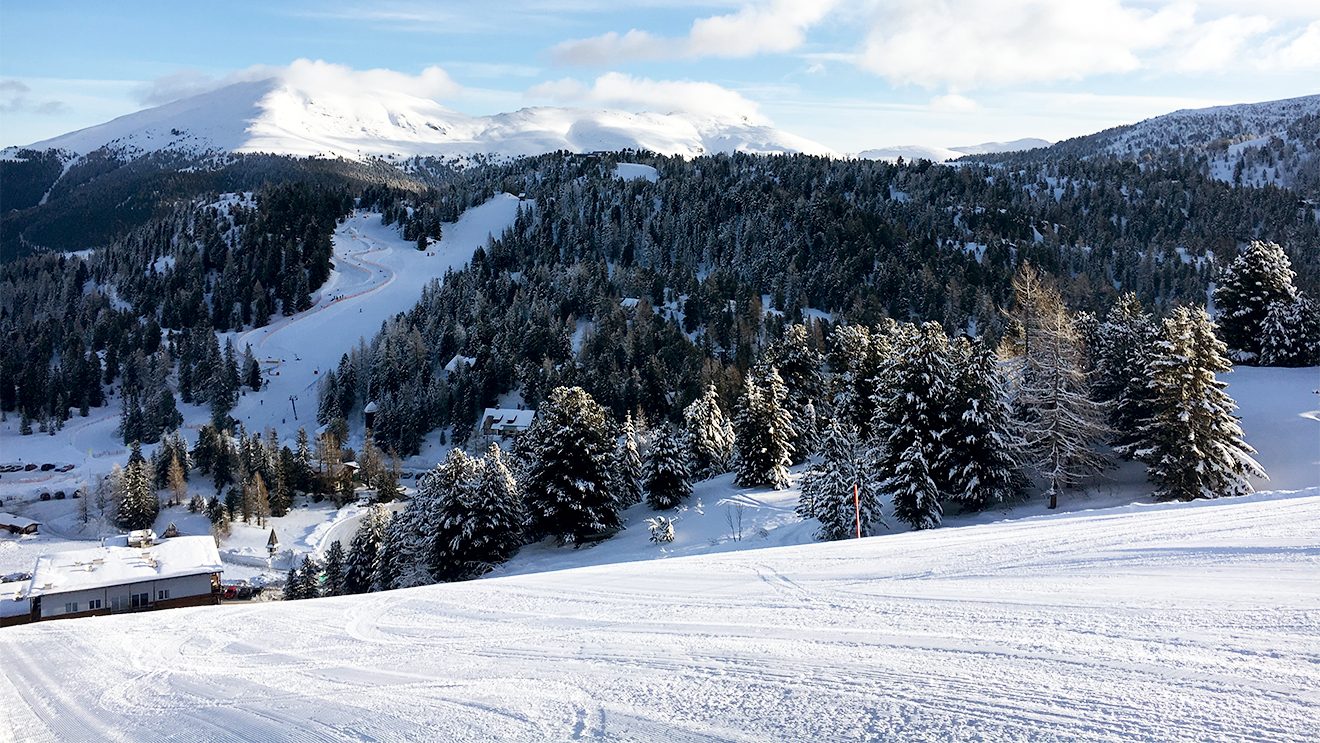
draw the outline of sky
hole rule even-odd
[[[239,79],[250,79],[304,60],[322,61],[355,80],[398,85],[475,116],[537,105],[734,114],[769,123],[842,152],[905,144],[955,146],[1030,137],[1058,140],[1184,108],[1320,94],[1320,0],[630,0],[450,0],[446,2],[306,0],[210,3],[0,0],[0,145],[27,144]]]

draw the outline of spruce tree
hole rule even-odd
[[[1296,298],[1296,291],[1293,282],[1295,276],[1288,257],[1280,245],[1270,242],[1252,241],[1245,250],[1221,271],[1213,294],[1221,334],[1229,350],[1241,360],[1249,362],[1258,360],[1263,337],[1262,326],[1271,303],[1278,301],[1291,302]]]
[[[949,399],[953,393],[948,358],[948,340],[938,323],[928,322],[905,335],[896,355],[897,362],[876,406],[876,418],[871,429],[879,440],[875,451],[877,471],[888,474],[883,486],[893,497],[893,515],[917,529],[932,528],[940,524],[943,512],[941,500],[945,492],[937,481],[940,465],[946,457],[944,449],[948,432]]]
[[[382,546],[385,540],[385,532],[389,525],[389,515],[381,505],[372,505],[363,517],[352,540],[347,554],[344,581],[345,592],[351,594],[365,593],[373,590],[373,582],[379,569]]]
[[[620,441],[615,451],[612,475],[612,486],[621,509],[630,507],[640,502],[642,497],[642,462],[631,414],[626,416],[621,430]]]
[[[335,540],[326,551],[324,570],[324,596],[337,596],[344,595],[346,586],[345,581],[346,566],[345,553],[341,543]]]
[[[1159,334],[1158,327],[1142,307],[1135,294],[1129,292],[1124,294],[1109,312],[1104,322],[1098,326],[1095,354],[1096,359],[1093,383],[1093,393],[1096,399],[1108,403],[1108,420],[1114,435],[1113,441],[1115,450],[1129,460],[1142,442],[1142,427],[1151,414],[1152,396],[1149,372]]]
[[[1270,303],[1261,325],[1260,349],[1259,364],[1266,366],[1297,367],[1320,364],[1320,310],[1315,303],[1299,291],[1293,301],[1277,300]]]
[[[1237,408],[1217,375],[1231,371],[1226,345],[1216,337],[1213,323],[1203,309],[1180,307],[1164,322],[1164,331],[1153,366],[1154,412],[1143,433],[1149,445],[1138,454],[1146,462],[1157,500],[1184,500],[1241,495],[1253,491],[1247,477],[1267,477],[1252,457],[1254,449],[1246,443],[1233,411]]]
[[[123,493],[118,506],[117,523],[123,528],[129,530],[150,528],[154,523],[159,511],[159,501],[153,488],[153,475],[149,464],[143,456],[139,444],[135,441],[131,447],[131,453],[127,464],[123,471],[122,482]]]
[[[455,514],[459,522],[445,524],[446,531],[453,534],[448,549],[454,564],[451,572],[453,577],[461,579],[477,577],[510,558],[522,544],[525,515],[519,491],[498,445],[492,443],[483,457],[476,480],[462,492],[462,509]]]
[[[732,455],[734,442],[733,428],[722,411],[719,400],[719,396],[714,384],[708,384],[703,394],[687,407],[684,413],[684,429],[688,450],[688,462],[693,480],[701,480],[726,472]]]
[[[821,398],[823,390],[820,368],[822,361],[819,353],[810,347],[806,326],[796,324],[789,327],[770,354],[774,366],[784,385],[785,393],[782,405],[786,408],[793,423],[793,431],[790,438],[791,458],[794,464],[805,461],[814,449],[815,426],[813,401]]]
[[[1015,499],[1027,484],[1023,469],[1026,446],[1011,413],[1005,379],[999,371],[997,356],[983,342],[960,339],[951,345],[951,393],[947,399],[946,426],[943,455],[939,462],[939,470],[947,474],[947,496],[965,507],[977,510]]]
[[[691,485],[688,478],[685,447],[681,434],[669,424],[655,430],[645,465],[646,500],[649,507],[658,510],[674,508],[691,495]]]
[[[792,460],[792,442],[795,436],[791,415],[784,407],[786,395],[782,381],[774,367],[770,366],[753,371],[746,380],[743,395],[739,402],[734,421],[735,443],[737,458],[735,483],[743,487],[769,486],[779,490],[788,487],[788,466]]]
[[[816,518],[821,524],[815,535],[821,540],[838,540],[857,536],[859,522],[862,535],[872,534],[876,525],[883,525],[881,507],[881,490],[867,451],[851,428],[837,417],[826,426],[821,442],[821,459],[804,474],[797,512],[802,518]]]
[[[526,455],[523,488],[534,533],[555,536],[561,543],[571,541],[579,545],[588,539],[621,528],[617,501],[610,489],[613,440],[605,410],[581,387],[559,387],[552,391],[522,441]]]

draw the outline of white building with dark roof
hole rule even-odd
[[[217,604],[221,595],[220,578],[223,568],[214,539],[209,536],[182,536],[130,547],[126,536],[109,539],[100,547],[44,555],[37,559],[27,594],[31,601],[32,621],[211,604]]]

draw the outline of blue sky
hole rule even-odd
[[[438,66],[453,83],[434,87],[440,102],[467,113],[486,114],[531,105],[570,105],[660,110],[733,110],[763,119],[843,152],[896,144],[960,145],[1022,137],[1064,138],[1182,108],[1320,93],[1320,3],[1315,0],[770,0],[713,2],[588,0],[307,2],[43,2],[0,0],[0,145],[26,144],[217,85],[256,66],[279,67],[298,59],[322,60],[354,69],[387,68],[410,76]]]

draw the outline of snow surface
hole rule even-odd
[[[652,166],[634,163],[616,163],[615,176],[624,180],[630,180],[643,179],[653,183],[658,181],[660,176],[657,170]]]
[[[201,155],[235,152],[356,159],[422,156],[465,157],[474,155],[521,156],[563,150],[578,152],[640,150],[691,157],[716,152],[784,153],[789,152],[831,153],[825,146],[746,118],[677,112],[664,114],[546,107],[535,107],[489,116],[471,116],[448,109],[435,101],[386,84],[364,88],[337,86],[333,79],[301,74],[309,63],[301,61],[267,79],[235,83],[219,89],[116,118],[111,121],[19,148],[6,148],[0,155],[13,159],[19,149],[61,150],[78,158],[103,147],[128,158],[165,150]]]
[[[562,571],[325,600],[216,607],[72,620],[10,628],[0,634],[0,707],[24,740],[141,740],[186,735],[191,740],[558,740],[574,738],[645,740],[1037,739],[1148,740],[1307,739],[1320,725],[1320,551],[1320,489],[1191,504],[1145,505],[831,543]]]

